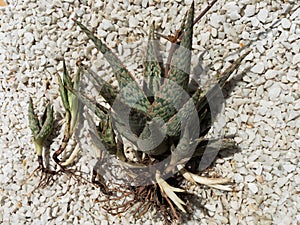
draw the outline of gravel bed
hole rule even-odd
[[[140,0],[75,1],[67,0],[26,0],[22,1],[8,1],[9,6],[0,8],[0,118],[0,223],[5,224],[164,224],[155,219],[155,212],[149,210],[141,220],[134,220],[130,214],[111,216],[101,209],[101,204],[93,202],[99,197],[99,191],[91,185],[79,184],[63,175],[53,186],[35,189],[39,181],[39,176],[35,175],[23,183],[38,165],[27,118],[28,96],[32,96],[37,110],[40,114],[48,101],[52,102],[57,117],[63,118],[63,108],[58,95],[58,82],[55,74],[62,72],[62,58],[64,57],[71,70],[75,70],[76,61],[81,58],[96,71],[108,65],[71,19],[76,14],[83,23],[94,30],[123,60],[131,71],[141,71],[140,63],[145,49],[149,25],[154,21],[160,33],[167,35],[175,31],[192,1]],[[193,64],[198,64],[198,72],[204,74],[208,71],[212,75],[229,66],[233,59],[237,59],[239,48],[249,45],[252,51],[243,62],[236,74],[230,82],[224,113],[226,124],[226,133],[234,136],[241,149],[237,152],[218,159],[212,173],[231,178],[234,182],[235,192],[225,192],[189,185],[188,189],[197,193],[198,198],[191,218],[185,220],[184,224],[300,224],[300,81],[300,3],[296,0],[267,0],[263,1],[249,0],[220,0],[195,27],[194,36]],[[78,162],[78,168],[88,173],[96,159],[92,151],[84,149]],[[207,1],[195,0],[196,15],[207,6]],[[200,53],[203,57],[200,65],[198,62]],[[53,143],[50,148],[57,149],[57,144]],[[60,133],[56,139],[63,138]]]

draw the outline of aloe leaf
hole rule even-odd
[[[193,112],[196,117],[196,111],[197,107],[196,107],[199,96],[201,94],[201,90],[199,88],[188,101],[182,106],[178,112],[174,115],[164,124],[164,128],[169,136],[179,136],[182,128],[185,126],[183,123],[193,118]],[[194,116],[195,122],[199,120],[200,124],[202,120],[201,117],[199,119],[195,119],[195,118]]]
[[[70,132],[73,133],[75,127],[79,119],[79,117],[81,113],[81,103],[78,98],[77,96],[72,93],[71,94],[71,100],[70,105],[71,115],[70,128]],[[80,66],[74,78],[73,87],[73,89],[77,91],[79,90],[79,86],[81,73],[82,72]]]
[[[143,131],[139,137],[137,144],[139,150],[150,155],[160,155],[166,152],[169,148],[166,142],[165,138],[166,136],[164,131],[162,127],[161,121],[157,121],[155,117],[151,122],[147,123]]]
[[[67,92],[66,88],[65,88],[61,78],[58,74],[57,76],[59,85],[60,98],[61,97],[63,105],[66,111],[69,111],[70,109],[69,103],[68,101]]]
[[[29,100],[28,113],[29,126],[32,132],[34,137],[37,136],[40,131],[39,121],[37,117],[37,116],[34,111],[33,106],[32,98],[30,96]]]
[[[140,110],[145,113],[149,110],[150,104],[148,100],[143,92],[140,88],[135,80],[130,73],[122,63],[118,57],[108,48],[106,44],[99,39],[81,23],[75,20],[75,22],[82,30],[87,35],[89,39],[93,41],[97,49],[102,53],[105,58],[109,63],[119,84],[120,89],[122,90],[122,94],[120,98],[124,98],[123,102],[124,101],[132,107]]]
[[[169,79],[175,82],[179,85],[185,90],[187,90],[189,78],[191,62],[192,39],[193,33],[193,28],[194,8],[194,4],[192,4],[190,9],[188,13],[187,19],[184,28],[184,33],[183,38],[180,45],[175,51],[171,61],[170,70],[169,69],[168,79]]]
[[[181,45],[175,50],[171,63],[170,70],[167,79],[165,80],[155,98],[155,100],[151,107],[150,114],[152,118],[158,116],[162,118],[166,121],[170,119],[176,112],[176,109],[179,109],[188,101],[183,99],[180,93],[187,90],[189,78],[190,69],[191,61],[191,55],[193,28],[193,24],[194,8],[193,3],[188,13],[187,20],[185,24],[185,31]],[[171,96],[176,96],[176,108],[172,103],[173,97]],[[175,83],[176,84],[180,87],[176,87]],[[171,83],[174,82],[175,84]]]
[[[225,70],[222,74],[218,75],[208,83],[201,89],[203,90],[202,95],[199,96],[198,105],[198,111],[200,111],[208,106],[208,101],[214,97],[220,91],[218,90],[223,89],[226,82],[232,73],[240,66],[241,62],[251,51],[248,51],[242,55],[236,60],[232,63],[232,65]]]
[[[205,151],[210,153],[213,152],[218,152],[234,148],[236,145],[235,141],[233,139],[229,138],[224,138],[222,139],[215,139],[211,140],[205,139],[201,140],[196,149],[193,155],[193,157],[198,157],[203,155]]]
[[[43,144],[41,140],[38,140],[34,139],[34,143],[35,149],[37,153],[37,154],[40,158],[42,156]]]
[[[94,71],[81,65],[80,66],[81,68],[85,70],[87,75],[94,80],[97,85],[96,84],[96,89],[99,90],[101,96],[112,106],[118,93],[115,87],[114,87],[96,74]]]
[[[103,120],[107,120],[107,115],[103,112],[103,108],[101,109],[99,104],[95,101],[90,99],[84,95],[82,94],[78,91],[68,87],[66,87],[69,91],[77,97],[82,103],[83,104],[87,106],[99,119]]]
[[[39,140],[44,141],[51,133],[53,129],[53,119],[54,121],[53,114],[53,109],[49,103],[46,108],[46,118],[44,123],[43,124],[39,133],[35,138],[37,140]]]
[[[154,24],[152,24],[150,28],[149,38],[148,43],[147,49],[147,53],[144,64],[144,78],[146,79],[146,83],[144,80],[144,89],[145,89],[150,92],[149,95],[151,95],[155,96],[158,91],[160,87],[162,71],[160,64],[158,60],[158,53],[157,51],[158,47],[154,39]]]
[[[72,84],[70,76],[66,66],[65,60],[63,58],[63,81],[64,85],[69,86],[67,87],[72,87]]]
[[[171,156],[170,166],[168,167],[166,171],[169,172],[176,166],[179,164],[181,164],[185,165],[189,160],[192,156],[197,145],[197,141],[196,140],[192,138],[193,132],[188,129],[188,126],[187,126],[183,128],[183,134],[178,144],[174,150],[172,151]]]

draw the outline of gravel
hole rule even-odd
[[[38,165],[27,119],[28,96],[32,96],[40,116],[47,102],[52,102],[57,117],[62,118],[63,112],[58,93],[56,73],[62,73],[62,57],[66,58],[67,63],[73,72],[78,59],[83,58],[84,62],[97,71],[107,69],[107,64],[74,24],[71,18],[76,15],[80,17],[82,22],[93,28],[123,60],[131,71],[141,71],[139,66],[144,52],[149,25],[154,21],[160,33],[168,35],[178,28],[181,20],[191,1],[166,1],[162,0],[118,1],[66,1],[28,1],[8,1],[9,6],[0,8],[0,106],[1,110],[0,119],[0,224],[100,224],[151,224],[164,224],[160,221],[154,220],[155,214],[151,209],[141,220],[133,220],[131,215],[113,216],[106,214],[99,203],[94,203],[100,192],[91,185],[81,184],[63,175],[52,187],[36,188],[40,178],[36,174],[23,183]],[[225,192],[189,185],[199,195],[199,201],[207,211],[197,205],[192,216],[184,224],[300,224],[300,140],[300,83],[300,10],[298,1],[220,0],[200,22],[195,26],[193,60],[204,74],[207,70],[212,76],[218,70],[223,70],[230,65],[230,60],[235,59],[240,48],[249,45],[252,51],[243,62],[238,71],[229,84],[224,115],[227,122],[226,131],[234,136],[241,150],[218,161],[210,173],[231,178],[235,188],[235,192]],[[84,149],[77,163],[82,170],[89,172],[95,160],[95,156],[91,150]],[[195,2],[197,15],[208,4],[198,0]],[[50,148],[55,149],[63,134],[59,134]],[[198,64],[198,56],[204,52],[202,61]]]

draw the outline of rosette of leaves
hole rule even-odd
[[[249,51],[240,56],[230,67],[210,81],[204,87],[190,88],[189,83],[189,76],[191,64],[191,58],[194,18],[194,2],[182,22],[180,29],[173,38],[169,38],[173,43],[165,67],[159,60],[157,49],[154,43],[155,34],[153,25],[150,31],[146,59],[144,63],[144,80],[143,87],[139,86],[137,80],[127,69],[116,55],[98,38],[88,28],[78,21],[74,21],[95,45],[109,63],[113,71],[114,76],[118,82],[119,90],[88,69],[81,66],[94,82],[101,87],[100,94],[111,107],[107,108],[85,97],[80,91],[71,90],[79,99],[99,117],[100,121],[97,135],[103,145],[108,152],[116,155],[125,167],[135,168],[133,177],[146,176],[142,168],[164,161],[162,165],[150,178],[156,184],[145,187],[135,188],[138,200],[143,201],[144,207],[138,207],[138,212],[142,215],[152,204],[156,204],[154,199],[158,198],[156,194],[158,190],[162,198],[171,208],[174,216],[178,218],[174,203],[181,212],[186,212],[184,207],[185,203],[175,192],[184,192],[183,188],[171,186],[164,177],[168,177],[170,173],[180,174],[186,179],[194,183],[203,184],[215,188],[229,191],[233,189],[226,183],[231,182],[226,178],[211,178],[203,177],[189,171],[186,166],[193,158],[201,157],[205,149],[215,150],[230,149],[236,144],[229,138],[209,142],[204,137],[210,129],[212,120],[210,112],[209,102],[216,94],[216,88],[223,89],[228,78],[238,67]],[[124,138],[130,142],[142,156],[136,161],[131,161],[124,155],[123,142]],[[182,89],[188,94],[188,98],[181,94]],[[177,99],[179,103],[171,101]],[[93,168],[96,174],[97,168]],[[125,121],[127,117],[130,121]]]
[[[42,170],[45,170],[43,159],[43,147],[45,142],[49,136],[52,132],[53,128],[54,117],[53,116],[53,109],[50,104],[47,105],[41,118],[38,118],[38,117],[34,111],[33,104],[31,96],[29,99],[28,114],[29,126],[32,132],[33,138],[33,140],[38,158],[39,166]]]
[[[60,166],[65,167],[73,163],[80,149],[78,143],[71,149],[71,153],[68,158],[63,162],[58,158],[61,154],[66,148],[68,144],[70,139],[74,133],[81,114],[81,107],[82,109],[81,103],[76,95],[73,94],[71,90],[78,91],[79,87],[81,70],[80,67],[77,71],[73,79],[73,81],[67,69],[66,64],[64,59],[63,62],[63,74],[62,78],[58,75],[59,90],[61,98],[65,111],[65,123],[64,136],[61,144],[59,149],[53,154],[53,158],[55,162],[59,164]]]

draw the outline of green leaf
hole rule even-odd
[[[187,91],[190,72],[191,60],[192,41],[193,35],[193,29],[194,7],[194,2],[191,6],[190,10],[188,12],[187,20],[184,27],[184,33],[183,38],[180,44],[175,51],[171,61],[170,70],[167,78],[175,82],[179,85],[185,90]]]
[[[50,134],[52,133],[53,127],[53,119],[54,121],[53,114],[53,108],[52,108],[49,103],[46,108],[46,118],[44,123],[39,133],[35,138],[37,141],[41,141],[42,142],[46,139],[47,139]]]
[[[58,74],[57,76],[59,84],[59,88],[60,96],[62,100],[63,105],[66,111],[70,111],[70,108],[67,95],[67,90],[64,85],[60,76]]]
[[[70,92],[71,100],[70,104],[71,112],[70,133],[71,132],[72,134],[78,121],[81,113],[81,103],[78,98],[77,96]],[[81,73],[81,68],[79,67],[77,72],[74,78],[73,86],[74,90],[79,90],[79,86]]]
[[[101,106],[95,101],[90,99],[84,95],[82,94],[78,91],[68,87],[66,87],[69,91],[77,97],[82,103],[83,104],[87,106],[99,119],[103,120],[107,120],[107,116],[103,111],[104,108],[100,108]]]
[[[95,72],[88,68],[84,68],[84,67],[80,65],[81,68],[86,71],[86,73],[89,77],[89,78],[94,80],[96,85],[95,86],[98,91],[99,91],[101,96],[112,106],[115,100],[118,93],[116,88],[114,87],[96,74]]]
[[[37,136],[40,131],[39,121],[34,111],[33,106],[32,98],[30,96],[29,100],[28,113],[29,126],[32,132],[34,137]]]
[[[147,98],[133,77],[117,56],[108,48],[106,44],[99,39],[81,23],[75,20],[74,20],[77,25],[81,28],[83,32],[85,32],[89,39],[93,41],[97,49],[102,53],[104,57],[109,63],[119,84],[120,90],[122,91],[122,95],[118,98],[124,103],[129,104],[130,107],[135,108],[145,113],[149,110],[150,104]]]
[[[152,24],[150,30],[146,57],[144,63],[144,77],[146,81],[146,83],[144,80],[144,89],[146,89],[151,95],[155,96],[156,94],[159,90],[161,82],[162,70],[160,64],[158,60],[158,47],[154,39],[154,24]]]

